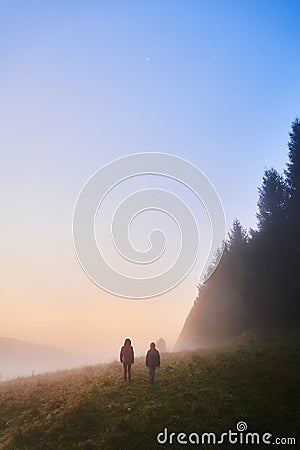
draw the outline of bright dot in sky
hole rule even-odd
[[[146,57],[146,61],[150,61],[150,57]]]

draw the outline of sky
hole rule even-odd
[[[166,294],[147,300],[129,300],[112,295],[97,287],[84,273],[77,260],[72,240],[72,220],[75,202],[85,182],[101,167],[120,157],[141,152],[161,152],[184,158],[199,168],[213,184],[222,201],[228,230],[236,217],[249,229],[256,226],[257,191],[265,168],[274,167],[283,172],[287,159],[287,143],[291,122],[300,112],[300,5],[298,1],[151,1],[21,2],[13,1],[0,2],[0,135],[1,241],[0,335],[51,345],[100,359],[116,357],[125,337],[130,336],[138,354],[144,354],[150,341],[163,337],[171,350],[197,294],[198,264],[180,285]],[[159,223],[159,216],[141,221],[139,231],[135,231],[138,245],[143,245],[144,224]],[[135,190],[151,185],[145,178],[130,186]],[[100,214],[100,230],[103,217],[109,222],[108,211]],[[204,221],[203,210],[195,213],[200,222]],[[127,187],[119,191],[119,199],[128,191]],[[167,189],[166,181],[154,180]],[[191,198],[191,208],[197,205]]]

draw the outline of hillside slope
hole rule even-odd
[[[162,365],[158,372],[155,386],[149,386],[143,358],[138,359],[133,368],[133,381],[131,387],[122,383],[122,366],[116,362],[105,365],[94,366],[48,375],[43,375],[0,383],[0,450],[46,449],[67,450],[78,449],[121,450],[162,448],[156,441],[156,436],[167,427],[170,432],[201,433],[206,432],[223,433],[230,429],[235,430],[237,422],[244,421],[252,432],[264,433],[268,432],[277,437],[295,437],[300,439],[300,396],[299,392],[300,378],[300,337],[296,335],[273,339],[244,337],[225,347],[184,353],[162,354]],[[178,443],[169,448],[182,448]],[[187,444],[184,448],[194,448],[195,445]],[[216,448],[207,444],[201,448]]]

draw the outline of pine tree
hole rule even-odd
[[[289,162],[287,165],[287,170],[285,171],[287,184],[289,189],[289,198],[288,213],[290,229],[289,230],[292,234],[294,242],[294,246],[300,247],[299,228],[300,230],[300,120],[297,118],[292,124],[292,130],[290,134],[290,140],[288,144],[289,152]],[[297,249],[300,255],[300,248]]]
[[[273,168],[265,170],[262,185],[259,189],[258,211],[257,215],[258,221],[258,227],[261,232],[267,227],[279,225],[283,223],[287,204],[287,186],[282,176]]]
[[[289,266],[289,271],[285,275],[285,279],[289,286],[290,292],[291,311],[293,312],[294,321],[300,323],[300,121],[297,117],[292,124],[292,129],[290,135],[290,140],[288,144],[289,152],[289,163],[287,164],[286,179],[289,190],[288,213],[287,236],[288,240]]]
[[[273,328],[287,323],[286,312],[288,308],[287,293],[285,278],[288,267],[287,236],[287,217],[288,187],[283,177],[273,168],[265,170],[261,186],[259,190],[258,211],[257,215],[258,223],[258,232],[254,233],[250,248],[250,270],[251,282],[249,286],[252,298],[252,311],[260,328]]]
[[[290,136],[290,140],[288,144],[289,152],[288,156],[290,161],[287,165],[286,175],[286,179],[290,190],[291,197],[293,197],[296,192],[299,193],[300,189],[300,119],[296,118],[292,124],[292,129],[289,135]]]
[[[227,247],[230,253],[231,252],[236,252],[234,251],[240,252],[242,251],[247,243],[248,238],[248,234],[245,228],[243,228],[239,220],[235,219],[232,226],[231,230],[229,231],[227,243]]]

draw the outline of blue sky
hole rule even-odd
[[[229,2],[199,2],[68,2],[41,4],[8,2],[3,6],[1,32],[2,137],[5,150],[9,152],[8,161],[15,168],[25,158],[30,161],[31,171],[46,169],[46,179],[50,170],[63,170],[57,181],[63,188],[65,173],[72,173],[72,183],[78,178],[79,184],[98,167],[114,158],[128,153],[144,151],[164,151],[185,157],[201,168],[215,184],[222,197],[229,225],[235,216],[240,217],[245,226],[254,226],[257,191],[264,167],[273,165],[281,170],[286,160],[286,143],[291,120],[297,115],[299,99],[299,5],[295,2]]]
[[[153,1],[21,2],[9,1],[0,3],[0,130],[2,213],[1,224],[5,290],[2,296],[7,320],[23,301],[36,308],[43,291],[56,284],[67,291],[63,298],[69,298],[68,282],[60,278],[62,271],[74,276],[73,258],[70,227],[75,200],[85,180],[100,167],[118,157],[131,153],[149,151],[170,153],[187,159],[200,168],[214,184],[222,200],[228,225],[238,216],[245,227],[254,227],[258,187],[265,167],[273,166],[282,171],[287,160],[287,141],[291,122],[300,112],[300,5],[298,1]],[[32,328],[12,326],[4,328],[5,333],[50,342],[50,332],[31,333]],[[56,306],[62,304],[60,289],[50,297]],[[21,294],[13,285],[17,281],[26,285]],[[40,306],[40,315],[49,308],[50,299]],[[184,307],[186,313],[193,302],[193,293]],[[172,336],[179,332],[178,325],[184,320],[178,318]],[[37,285],[36,280],[39,270],[44,281]],[[68,312],[68,299],[64,310]],[[78,299],[77,308],[82,308]]]

